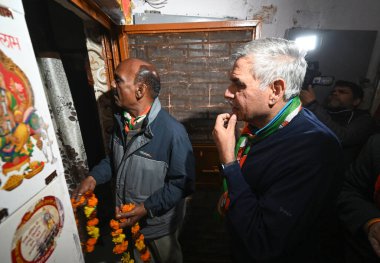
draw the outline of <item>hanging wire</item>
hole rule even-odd
[[[158,9],[162,8],[167,4],[167,0],[144,0],[144,2],[151,6],[153,8]]]

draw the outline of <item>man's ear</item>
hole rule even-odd
[[[138,84],[138,86],[135,93],[136,99],[138,100],[144,97],[145,93],[147,89],[147,88],[146,84]]]
[[[359,107],[359,104],[363,101],[361,100],[363,99],[357,98],[353,100],[353,106],[355,109],[358,105]]]
[[[275,81],[274,81],[272,85],[270,86],[269,105],[273,106],[275,104],[280,100],[283,99],[285,91],[285,82],[283,79],[279,79]]]

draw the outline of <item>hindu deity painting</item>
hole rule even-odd
[[[33,154],[36,149],[43,150],[44,139],[46,138],[46,128],[44,122],[38,114],[34,106],[34,95],[29,80],[21,69],[9,58],[0,50],[0,166],[1,180],[0,184],[1,190],[11,191],[22,184],[23,180],[31,178],[43,170],[45,162],[42,160],[35,159]]]

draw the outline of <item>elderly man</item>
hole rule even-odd
[[[162,109],[158,96],[160,89],[160,80],[157,72],[153,65],[142,60],[132,58],[123,61],[117,66],[113,88],[116,104],[120,110],[115,116],[115,127],[111,140],[112,144],[110,157],[103,160],[93,168],[88,177],[83,181],[74,194],[75,197],[84,193],[89,190],[94,190],[95,186],[109,181],[113,178],[115,188],[116,210],[116,219],[127,219],[122,227],[133,226],[136,222],[140,223],[141,229],[153,257],[154,262],[182,262],[182,254],[180,245],[178,241],[178,229],[181,224],[184,213],[184,198],[194,190],[194,161],[192,149],[187,133],[183,126]],[[120,206],[129,203],[137,204],[131,212],[121,213]],[[138,257],[134,256],[138,263]]]
[[[296,46],[294,42],[272,38],[255,40],[242,47],[237,53],[237,57],[230,75],[231,84],[225,92],[225,97],[231,104],[232,112],[221,114],[217,117],[213,133],[221,163],[221,172],[226,181],[227,189],[219,203],[219,210],[226,215],[227,228],[231,239],[233,262],[325,262],[322,257],[321,229],[325,227],[326,214],[332,211],[333,202],[337,194],[342,171],[340,158],[342,154],[339,143],[335,135],[312,114],[302,107],[298,96],[305,73],[307,64],[304,58],[305,53]],[[235,142],[235,128],[237,121],[244,121],[245,125],[237,142]]]
[[[361,148],[368,138],[374,129],[374,122],[369,112],[365,110],[358,109],[358,107],[362,101],[364,93],[360,86],[352,82],[341,80],[337,80],[331,93],[328,97],[326,107],[322,106],[316,101],[316,97],[313,89],[310,85],[306,90],[301,90],[300,97],[303,105],[315,114],[319,119],[322,122],[334,132],[340,140],[344,150],[344,160],[347,167],[352,161],[354,161]]]

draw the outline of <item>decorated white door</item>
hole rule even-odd
[[[63,167],[38,68],[27,27],[21,0],[0,0],[0,262],[83,262],[83,258],[68,191],[63,172]]]

